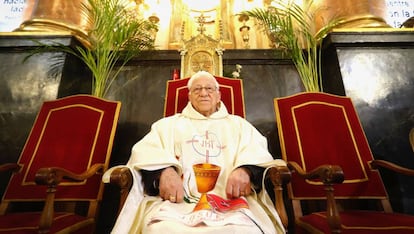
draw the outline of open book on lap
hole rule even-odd
[[[217,195],[211,194],[207,194],[208,201],[212,209],[206,209],[188,212],[183,214],[170,206],[164,206],[151,220],[150,224],[166,220],[179,222],[189,226],[213,226],[236,225],[256,225],[256,222],[252,219],[253,215],[249,208],[247,201],[244,197],[233,199],[225,199]]]

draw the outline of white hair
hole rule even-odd
[[[212,79],[214,81],[217,92],[219,89],[219,85],[216,79],[213,75],[206,71],[199,71],[197,72],[191,76],[187,83],[187,88],[190,90],[191,87],[193,82],[197,79],[203,77]]]

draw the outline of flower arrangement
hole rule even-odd
[[[236,70],[232,72],[232,77],[235,78],[241,78],[241,75],[240,75],[242,67],[240,64],[236,64]]]

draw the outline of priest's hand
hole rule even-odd
[[[227,198],[231,199],[232,198],[237,198],[241,196],[246,196],[250,195],[251,191],[250,180],[250,176],[246,168],[240,167],[236,169],[230,174],[230,175],[227,182],[226,190]]]
[[[174,203],[179,203],[183,201],[184,191],[182,182],[181,178],[178,174],[173,167],[168,167],[161,172],[159,183],[159,196],[165,200],[169,200]]]

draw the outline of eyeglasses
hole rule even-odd
[[[202,90],[205,89],[207,93],[212,93],[218,89],[215,87],[208,86],[206,87],[196,87],[190,90],[191,92],[192,93],[197,94],[201,93]]]

